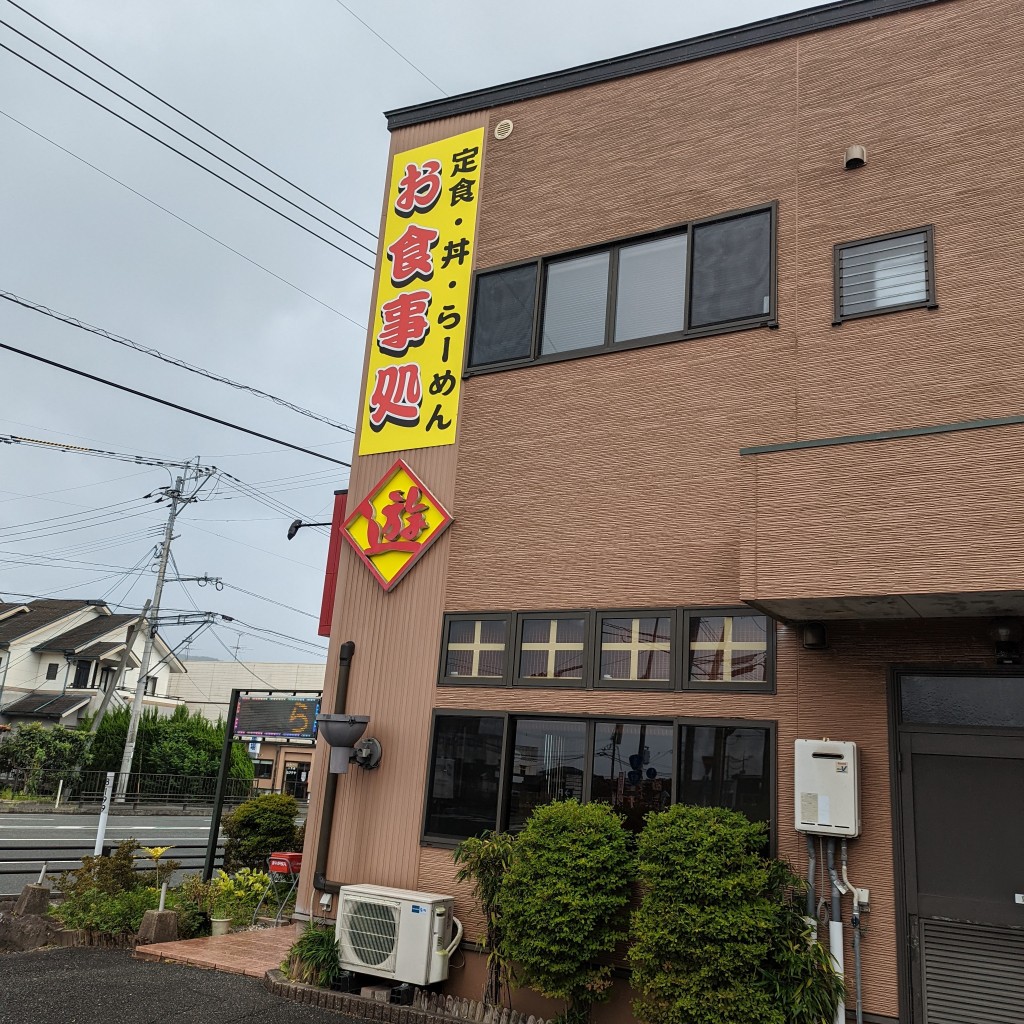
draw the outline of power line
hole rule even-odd
[[[224,583],[224,587],[263,601],[316,620],[319,616],[272,599],[229,583]]]
[[[359,328],[364,330],[364,325],[321,299],[285,278],[169,209],[77,154],[24,123],[0,108],[0,114],[42,140],[88,167],[213,242],[291,288]]]
[[[134,109],[153,120],[179,137],[243,176],[247,179],[334,232],[374,256],[375,251],[364,244],[277,191],[164,121],[110,86],[15,27],[0,17],[0,24],[6,27],[20,37],[124,102]],[[209,171],[203,164],[193,161],[205,169]],[[140,127],[128,121],[141,131]]]
[[[314,451],[250,429],[231,422],[143,392],[49,359],[4,343],[0,343],[0,349],[12,352],[42,363],[147,400],[235,430],[344,467],[351,468],[350,463],[330,457]],[[0,435],[0,442],[5,439]]]
[[[212,130],[180,109],[147,88],[137,81],[63,33],[50,24],[12,0],[7,0],[11,5],[71,45],[180,116],[291,187],[376,240],[376,234],[322,200],[308,192],[290,180]]]
[[[4,43],[0,42],[0,48],[40,71],[47,76],[110,114],[219,180],[285,220],[356,262],[371,270],[375,269],[373,265],[326,238],[313,229],[304,224],[245,189],[131,120],[113,109]]]
[[[349,14],[389,48],[406,63],[438,90],[443,95],[448,96],[449,94],[391,44],[389,41],[377,32],[357,15],[353,10],[340,0],[335,1],[349,13]]]
[[[232,380],[185,361],[83,321],[0,288],[0,298],[131,349],[214,381],[265,399],[299,414],[347,432],[354,433],[353,428],[255,387]]]

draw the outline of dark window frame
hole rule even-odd
[[[549,253],[530,260],[520,260],[480,270],[474,274],[469,307],[467,313],[468,340],[463,369],[464,378],[527,366],[550,363],[764,327],[778,328],[777,246],[778,238],[778,200],[683,222],[653,232],[617,238],[609,241],[565,252]],[[690,328],[693,262],[693,229],[702,225],[726,221],[761,212],[769,212],[770,218],[769,312],[751,317],[718,323],[697,328]],[[684,319],[682,330],[616,342],[614,338],[618,280],[619,254],[622,248],[680,234],[687,235]],[[608,289],[605,320],[605,335],[603,344],[541,355],[541,336],[548,265],[600,253],[609,252]],[[470,362],[478,277],[533,264],[537,267],[534,301],[531,351],[529,356],[473,366]]]
[[[59,672],[59,663],[49,662],[47,665],[45,677],[47,681],[53,681],[57,679]]]
[[[674,608],[640,609],[631,608],[627,609],[595,609],[594,638],[592,656],[592,690],[623,691],[674,692],[680,689],[680,677],[677,654],[681,627],[679,610]],[[668,681],[634,680],[602,680],[601,675],[602,635],[603,621],[610,618],[668,618],[670,623],[669,676]]]
[[[274,759],[261,758],[257,758],[252,761],[254,768],[254,781],[260,781],[273,780],[275,763]],[[263,775],[258,773],[257,768],[261,768],[265,766],[269,768],[268,774]]]
[[[914,309],[938,309],[934,254],[934,224],[920,226],[834,244],[833,252],[833,282],[834,312],[832,326],[839,326],[848,321]],[[901,303],[844,315],[842,309],[840,258],[843,249],[915,235],[924,233],[926,237],[926,257],[927,293],[925,299],[906,303]]]
[[[672,797],[672,804],[683,802],[679,799],[680,773],[680,759],[682,755],[681,729],[690,726],[701,728],[734,728],[767,729],[769,736],[770,749],[769,762],[769,831],[770,855],[775,856],[777,852],[778,812],[777,798],[778,794],[778,722],[774,719],[750,719],[682,716],[674,719],[675,730],[674,745],[674,763]]]
[[[680,688],[684,691],[711,693],[761,693],[774,694],[776,690],[776,623],[772,617],[749,606],[730,606],[688,607],[681,610],[680,637],[678,652]],[[709,684],[702,680],[691,681],[689,671],[690,621],[701,617],[760,617],[766,620],[766,656],[765,679],[761,681],[745,683],[725,679],[719,684]]]
[[[494,718],[502,720],[502,741],[499,765],[498,792],[494,830],[502,830],[504,796],[509,759],[509,713],[500,711],[495,712],[470,709],[436,708],[432,709],[428,745],[428,754],[423,791],[420,837],[421,845],[444,848],[455,848],[462,840],[427,831],[430,811],[430,796],[433,779],[433,768],[438,719],[444,717]]]
[[[681,729],[685,727],[767,729],[769,736],[770,751],[769,762],[769,829],[770,853],[773,857],[777,850],[778,814],[778,720],[659,715],[597,714],[566,714],[537,711],[521,713],[460,708],[434,707],[432,711],[428,742],[428,753],[423,787],[420,845],[424,847],[454,849],[463,840],[427,831],[432,774],[438,719],[458,717],[502,719],[502,739],[494,831],[508,830],[514,750],[513,728],[518,721],[546,721],[583,722],[585,727],[585,767],[582,783],[582,803],[591,802],[596,728],[599,723],[645,724],[672,728],[672,766],[671,805],[679,804],[680,760],[682,752]]]
[[[776,682],[776,623],[770,616],[749,606],[708,607],[579,609],[445,613],[442,620],[442,640],[439,659],[437,685],[446,687],[463,686],[469,688],[479,687],[662,693],[672,692],[743,693],[774,694]],[[766,680],[746,684],[733,681],[705,685],[689,681],[689,624],[692,616],[759,617],[766,619]],[[670,678],[668,682],[601,679],[601,628],[605,618],[646,618],[665,617],[670,619]],[[564,619],[584,619],[583,678],[561,681],[544,677],[519,677],[523,620],[533,618]],[[508,640],[506,654],[506,671],[504,677],[445,676],[450,621],[503,620],[508,623]]]
[[[592,609],[546,610],[516,612],[514,617],[513,656],[509,685],[519,688],[566,689],[593,689],[594,663],[594,634],[596,614]],[[580,678],[568,678],[563,681],[550,677],[523,677],[519,675],[522,650],[522,633],[524,622],[529,619],[583,620],[584,626],[583,648],[581,652],[582,674]]]
[[[498,612],[468,613],[445,613],[443,617],[442,630],[442,637],[438,675],[439,685],[454,686],[471,686],[506,687],[510,685],[512,674],[512,664],[516,649],[515,616],[511,611]],[[504,621],[506,625],[506,642],[504,672],[501,677],[447,676],[447,658],[451,623],[460,621]]]

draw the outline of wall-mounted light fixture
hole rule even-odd
[[[321,714],[317,718],[319,732],[331,748],[329,771],[334,774],[344,774],[348,772],[349,763],[353,761],[361,768],[369,770],[379,767],[382,757],[382,748],[380,742],[374,738],[362,738],[370,719],[366,716],[357,716],[345,714]]]
[[[995,651],[996,663],[1000,665],[1016,665],[1021,663],[1022,659],[1021,641],[1024,636],[1024,629],[1019,618],[1015,617],[1000,617],[992,620],[989,629],[989,635],[995,642]]]
[[[812,650],[823,650],[827,648],[827,633],[824,623],[820,622],[808,622],[801,625],[801,637],[803,649]]]
[[[844,165],[845,169],[850,170],[861,168],[867,163],[867,152],[865,147],[860,145],[852,145],[846,148],[844,156]]]

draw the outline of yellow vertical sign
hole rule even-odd
[[[383,243],[384,255],[377,290],[359,450],[361,455],[452,444],[455,440],[482,164],[483,128],[397,154],[393,162]]]

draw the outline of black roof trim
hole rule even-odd
[[[787,38],[937,3],[943,0],[839,0],[831,3],[721,31],[588,64],[385,112],[389,130],[406,127],[616,79]]]

